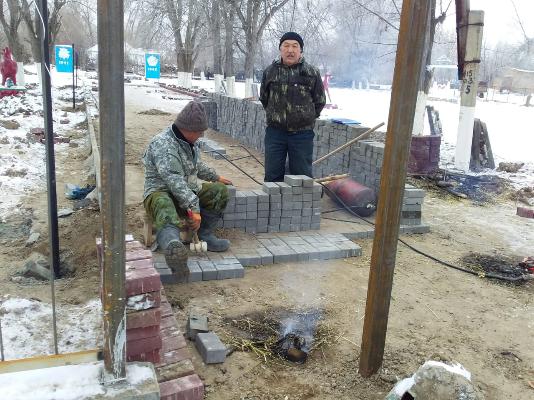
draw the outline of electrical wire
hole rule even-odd
[[[457,266],[437,258],[414,247],[400,238],[397,238],[397,240],[413,251],[438,263],[456,270],[474,275],[485,278],[491,278],[515,283],[529,280],[524,275],[517,277],[508,277],[492,273],[481,273]],[[332,212],[342,210],[347,210],[354,216],[375,227],[374,223],[360,216],[335,193],[323,183],[318,182],[324,189],[334,196],[343,207],[338,210],[331,210],[327,212]],[[223,157],[227,161],[244,174],[255,182],[261,185],[261,183],[251,176],[241,168],[234,163],[223,154],[217,151],[212,151],[212,153],[216,153]],[[344,220],[326,217],[323,218],[327,219],[351,223],[357,223],[356,221],[350,220]]]

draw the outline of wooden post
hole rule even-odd
[[[125,307],[126,303],[125,282],[125,228],[124,224],[125,180],[124,153],[125,149],[124,130],[124,17],[123,0],[98,0],[97,14],[98,18],[98,54],[100,127],[99,131],[101,155],[100,173],[101,177],[101,202],[103,258],[103,289],[102,293],[103,309],[105,381],[109,383],[124,379],[126,375],[125,363],[126,359],[126,322]]]
[[[463,64],[463,72],[461,94],[461,103],[455,155],[455,167],[460,170],[468,171],[470,163],[475,108],[478,88],[479,71],[483,30],[484,12],[478,10],[469,12],[467,35],[467,42],[465,52],[465,58]]]
[[[428,44],[430,21],[430,3],[426,0],[404,0],[402,9],[388,124],[376,220],[375,235],[373,245],[360,359],[359,372],[363,377],[368,377],[377,372],[381,365],[383,358],[396,253],[401,210],[406,174],[406,170],[415,113],[419,78],[425,63],[426,51]]]

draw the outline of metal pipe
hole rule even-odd
[[[1,318],[0,321],[0,355],[2,363],[4,361],[5,361],[4,353],[3,340],[2,331]]]
[[[124,218],[125,196],[125,168],[124,164],[125,146],[124,132],[125,128],[124,93],[124,11],[122,0],[99,0],[97,10],[98,36],[99,99],[100,111],[99,126],[101,158],[100,168],[101,176],[101,204],[103,259],[103,288],[104,354],[105,374],[104,379],[108,384],[126,377],[126,322],[125,307],[126,303],[125,282],[125,229]]]
[[[401,209],[406,175],[406,170],[417,99],[418,84],[425,62],[429,41],[429,36],[431,2],[424,0],[403,0],[389,114],[383,165],[380,182],[379,200],[376,217],[376,225],[372,252],[359,367],[359,373],[366,378],[375,374],[382,365],[387,328],[400,222]]]
[[[52,298],[52,310],[54,345],[55,354],[58,354],[57,332],[55,298],[55,289],[54,284],[55,278],[60,276],[59,244],[57,206],[56,180],[55,169],[54,140],[51,89],[50,77],[49,44],[49,36],[48,17],[47,0],[40,0],[38,4],[38,10],[42,19],[41,35],[41,54],[42,52],[41,72],[44,116],[46,160],[47,182],[49,237],[51,276],[50,275]],[[44,33],[42,30],[44,26]]]

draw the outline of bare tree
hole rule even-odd
[[[201,26],[201,15],[198,2],[194,0],[165,0],[166,12],[172,26],[174,41],[176,49],[178,70],[192,73],[195,61],[198,55],[198,38]]]
[[[22,14],[21,6],[18,0],[0,0],[0,22],[7,39],[8,44],[11,49],[15,59],[20,60],[24,60],[24,49],[19,32],[19,26],[23,19]],[[7,11],[5,8],[5,3],[7,3]]]
[[[222,16],[221,13],[221,0],[210,0],[205,3],[206,20],[209,21],[210,31],[210,36],[212,44],[213,68],[213,74],[222,74],[222,68],[221,27]]]
[[[225,35],[224,36],[224,74],[227,76],[234,76],[234,25],[235,19],[232,6],[225,2],[223,2],[219,5],[221,6],[220,10],[223,18]]]
[[[37,62],[41,62],[42,57],[41,53],[40,32],[41,31],[43,22],[39,14],[36,10],[36,6],[34,3],[31,8],[27,0],[20,0],[22,17],[29,32],[29,36],[27,39],[30,43],[33,59]],[[52,7],[49,11],[49,19],[48,23],[49,31],[49,51],[54,48],[57,36],[61,27],[61,17],[60,13],[62,8],[67,4],[67,0],[53,0]]]
[[[245,45],[244,47],[237,43],[238,47],[245,56],[245,78],[253,78],[254,62],[261,38],[266,27],[275,13],[283,7],[290,0],[226,0],[232,7],[241,23],[241,27],[245,36]]]

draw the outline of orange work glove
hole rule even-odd
[[[233,183],[229,179],[222,177],[224,176],[219,176],[218,182],[223,183],[225,185],[232,185]]]
[[[199,229],[201,222],[201,217],[200,213],[196,212],[191,211],[193,210],[188,210],[188,225],[191,230],[196,231]]]

